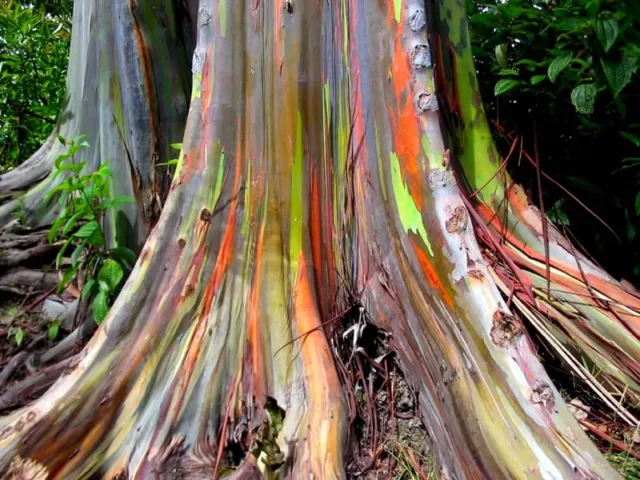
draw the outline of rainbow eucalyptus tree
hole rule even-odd
[[[344,478],[349,411],[326,327],[350,303],[354,293],[366,319],[387,332],[402,369],[419,396],[419,406],[444,478],[613,478],[617,476],[575,420],[540,363],[524,327],[530,323],[594,389],[632,424],[637,421],[616,392],[631,402],[640,393],[638,373],[638,292],[616,282],[574,249],[510,181],[493,146],[477,89],[462,0],[266,0],[115,1],[76,1],[68,105],[58,128],[69,136],[87,132],[91,140],[89,168],[110,160],[120,193],[131,193],[138,202],[122,215],[144,235],[164,197],[161,174],[153,166],[166,157],[169,142],[183,142],[180,158],[157,224],[151,230],[133,272],[100,330],[42,398],[0,419],[0,470],[18,478],[258,478],[279,475],[289,478]],[[0,178],[0,188],[15,202],[25,199],[33,226],[46,223],[53,213],[41,198],[52,182],[46,176],[54,152],[53,139],[16,173]],[[256,427],[271,415],[268,402],[276,402],[286,415],[271,449],[245,449],[239,466],[225,470],[225,452],[239,437],[246,446],[259,439]],[[596,380],[573,363],[582,356],[604,369]],[[192,79],[184,79],[190,56]],[[115,239],[121,224],[112,222]],[[28,183],[45,178],[27,191]]]

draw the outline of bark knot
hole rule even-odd
[[[200,219],[205,222],[210,222],[211,218],[211,213],[208,209],[204,208],[203,208],[200,213]]]
[[[293,8],[293,1],[291,0],[286,0],[285,3],[285,9],[288,14],[293,14],[294,9]]]
[[[462,233],[466,228],[468,221],[468,213],[465,207],[461,206],[455,207],[451,216],[445,223],[446,230],[450,233]]]
[[[490,334],[493,343],[502,348],[509,348],[514,342],[523,332],[523,325],[512,315],[499,309],[493,314],[493,325]]]
[[[426,19],[427,21],[425,10],[422,8],[417,8],[411,12],[408,20],[409,26],[412,31],[416,32],[422,29],[426,24]]]
[[[429,49],[427,45],[423,44],[419,44],[412,48],[410,55],[411,65],[416,69],[420,69],[427,68],[431,66],[431,61]]]
[[[421,93],[416,96],[415,103],[416,107],[421,114],[427,111],[438,111],[438,106],[437,99],[435,94]]]
[[[541,404],[546,407],[547,406],[553,406],[555,403],[553,391],[549,384],[543,381],[538,381],[532,390],[531,395],[531,402],[535,404]]]

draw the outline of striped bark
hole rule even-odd
[[[191,98],[180,160],[161,217],[147,240],[135,268],[107,318],[76,363],[41,399],[0,419],[0,470],[26,464],[44,478],[211,478],[219,475],[240,478],[267,478],[266,456],[248,453],[235,471],[224,472],[224,451],[239,437],[250,436],[267,415],[264,404],[271,397],[287,413],[277,443],[286,461],[276,474],[286,478],[344,478],[348,421],[345,398],[324,324],[344,309],[355,291],[369,321],[388,332],[404,373],[419,393],[420,408],[444,478],[612,478],[616,475],[574,419],[537,358],[521,322],[502,297],[496,268],[487,263],[473,229],[473,215],[453,167],[458,158],[446,146],[457,130],[443,131],[435,78],[458,85],[461,70],[448,70],[440,48],[443,39],[464,55],[471,47],[452,35],[466,35],[460,2],[405,0],[199,0]],[[461,164],[470,176],[467,148]],[[465,132],[484,127],[468,120]],[[153,2],[138,0],[137,8]]]

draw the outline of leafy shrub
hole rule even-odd
[[[640,167],[640,79],[640,2],[631,0],[468,0],[472,45],[478,71],[481,91],[488,114],[493,123],[496,140],[505,155],[515,134],[523,139],[523,148],[531,154],[538,147],[542,169],[564,188],[544,180],[540,199],[535,170],[526,162],[511,161],[510,170],[513,177],[528,188],[535,203],[542,201],[548,213],[560,227],[570,229],[590,253],[616,276],[640,281],[640,238],[636,233],[640,227],[640,197],[635,167]],[[577,196],[601,218],[590,216],[565,190]],[[610,226],[617,236],[611,234],[602,222]],[[611,255],[612,250],[621,253],[624,258]],[[513,134],[510,139],[506,139],[505,131]]]
[[[26,159],[37,150],[53,129],[59,112],[64,94],[70,42],[71,16],[71,0],[51,0],[29,1],[5,0],[0,2],[0,173],[10,169]]]
[[[111,303],[117,294],[124,280],[126,270],[131,268],[136,258],[135,253],[126,247],[107,248],[103,226],[103,220],[106,213],[122,204],[132,202],[132,198],[121,196],[112,197],[110,190],[111,172],[105,163],[99,169],[91,173],[82,173],[86,162],[76,162],[75,155],[81,149],[90,145],[80,137],[68,142],[59,137],[59,141],[68,147],[67,152],[56,159],[53,177],[62,176],[66,177],[60,184],[47,193],[47,198],[57,197],[61,212],[51,227],[48,236],[50,242],[58,242],[61,246],[56,258],[56,268],[61,269],[67,252],[71,249],[70,263],[58,285],[59,292],[77,277],[85,280],[82,289],[82,300],[87,301],[91,299],[94,317],[99,324],[105,318]]]

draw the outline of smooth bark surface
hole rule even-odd
[[[193,89],[180,160],[166,204],[123,291],[105,321],[76,363],[39,401],[0,419],[0,471],[25,466],[45,472],[41,478],[210,478],[222,472],[225,448],[251,439],[266,414],[264,403],[272,397],[287,414],[277,443],[286,460],[281,473],[290,478],[343,478],[348,421],[344,396],[323,324],[345,309],[353,292],[357,292],[367,320],[389,332],[405,375],[419,393],[420,407],[444,478],[612,478],[616,475],[574,419],[532,350],[520,318],[514,316],[501,295],[474,234],[472,216],[458,186],[440,120],[433,72],[447,71],[428,38],[428,23],[444,38],[443,27],[465,30],[460,2],[407,0],[246,1],[201,0],[198,6],[197,45],[193,59]],[[263,452],[258,459],[249,452],[231,477],[259,476],[271,458]],[[470,45],[448,38],[453,47],[468,53]],[[142,11],[154,1],[137,1]],[[458,81],[455,72],[441,81]]]

